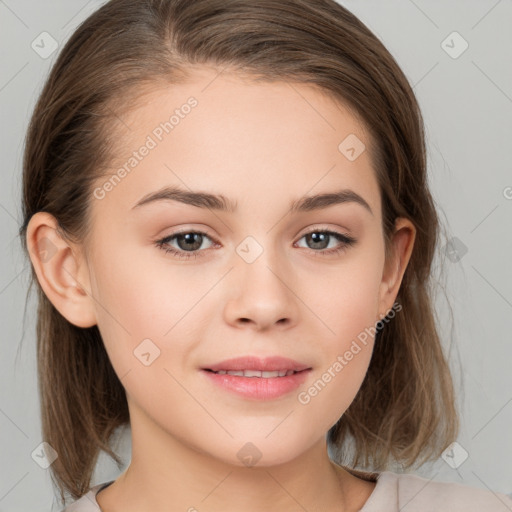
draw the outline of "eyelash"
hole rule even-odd
[[[167,236],[166,237],[155,242],[155,245],[166,253],[170,253],[174,256],[183,259],[197,258],[199,253],[204,252],[204,250],[191,252],[179,251],[173,248],[169,247],[168,243],[179,235],[182,234],[199,234],[211,239],[214,243],[218,243],[206,233],[201,231],[183,230],[184,231],[179,231]],[[335,231],[316,229],[306,233],[301,236],[301,239],[310,234],[315,233],[332,235],[341,242],[341,245],[333,249],[325,250],[319,250],[309,249],[318,255],[326,257],[339,254],[346,250],[348,247],[352,246],[356,243],[356,239],[347,235]]]

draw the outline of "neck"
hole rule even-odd
[[[211,512],[226,512],[243,510],[247,512],[294,510],[321,510],[327,512],[350,512],[360,510],[375,485],[357,478],[330,460],[324,437],[295,458],[278,464],[265,465],[263,458],[253,465],[233,464],[199,451],[160,429],[132,422],[132,456],[130,465],[116,481],[97,495],[98,504],[104,512],[138,512],[148,510],[155,512],[166,512],[178,510],[193,512],[206,509]]]

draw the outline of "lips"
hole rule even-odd
[[[213,368],[244,367],[244,370],[228,370],[227,374],[224,370],[218,370],[218,373],[207,368],[202,368],[201,373],[206,380],[222,390],[247,400],[268,401],[287,397],[291,399],[293,391],[305,383],[312,368],[287,358],[271,358],[263,359],[245,357],[236,359],[227,360],[212,366]],[[289,371],[262,371],[247,369],[247,366],[269,368],[289,368]],[[291,368],[303,369],[299,371],[295,371]]]
[[[223,371],[238,371],[251,370],[264,372],[281,371],[291,371],[298,372],[312,368],[307,364],[301,363],[292,359],[279,356],[274,356],[265,358],[261,358],[250,356],[245,356],[226,360],[201,368],[204,370],[209,370],[214,372]]]

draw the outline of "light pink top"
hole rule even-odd
[[[378,473],[367,473],[346,468],[350,472],[367,480],[378,482],[372,493],[360,512],[508,512],[512,512],[512,498],[504,494],[456,483],[438,482],[412,474],[399,474],[389,471]],[[96,500],[96,494],[102,489],[114,482],[113,481],[96,485],[78,500],[65,508],[60,512],[102,512]]]

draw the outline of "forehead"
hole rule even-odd
[[[363,125],[342,102],[335,100],[322,89],[308,84],[280,81],[258,81],[236,73],[222,73],[213,68],[197,67],[188,73],[187,81],[176,84],[159,84],[141,94],[133,108],[121,114],[112,131],[113,159],[106,175],[97,182],[100,187],[108,181],[112,182],[101,208],[112,202],[126,212],[145,195],[166,185],[177,185],[186,189],[208,191],[224,195],[238,204],[254,206],[258,199],[274,199],[275,204],[287,204],[305,195],[347,188],[363,195],[376,213],[380,210],[380,197],[370,154],[371,141]]]

